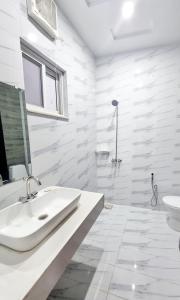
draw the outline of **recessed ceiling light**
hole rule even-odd
[[[123,19],[129,19],[133,16],[135,7],[135,5],[133,1],[128,1],[124,2],[122,9],[122,15]]]

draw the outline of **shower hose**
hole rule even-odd
[[[152,190],[151,205],[152,207],[156,207],[158,203],[158,185],[156,184],[154,184],[154,173],[152,173],[151,176],[151,186]]]

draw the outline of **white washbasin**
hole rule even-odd
[[[167,217],[167,222],[169,226],[173,229],[177,231],[180,231],[180,197],[178,196],[167,196],[163,197],[163,202],[168,212]]]
[[[81,195],[81,191],[77,189],[73,189],[60,187],[49,187],[44,189],[39,192],[36,198],[32,199],[28,202],[24,203],[18,202],[0,211],[0,244],[8,247],[18,251],[27,251],[33,248],[39,243],[61,222],[76,208]]]

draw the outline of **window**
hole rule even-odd
[[[42,83],[42,79],[41,64],[40,64],[26,55],[23,54],[23,63],[24,79],[25,87],[26,101],[27,103],[39,106],[43,106],[43,102]]]
[[[26,42],[21,40],[22,57],[23,65],[25,92],[27,110],[33,113],[36,113],[53,117],[67,119],[67,93],[66,72],[54,63],[33,47]]]

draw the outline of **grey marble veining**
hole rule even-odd
[[[27,16],[27,0],[7,1],[1,1],[0,20],[0,65],[1,69],[0,76],[0,81],[4,82],[23,89],[24,85],[22,59],[22,55],[20,47],[20,37],[27,40],[30,32],[37,37],[37,42],[28,41],[37,49],[67,71],[68,101],[69,121],[55,120],[50,118],[32,114],[28,114],[28,120],[33,170],[33,175],[41,177],[44,187],[48,185],[64,184],[69,187],[73,187],[95,191],[96,189],[96,177],[95,144],[96,137],[95,124],[95,61],[91,52],[60,10],[58,10],[59,31],[63,41],[59,39],[55,42],[42,33]],[[19,185],[10,186],[5,192],[0,194],[0,206],[5,204],[4,198],[8,199],[6,203],[13,202],[17,200],[24,192],[23,182]],[[17,198],[12,199],[11,195],[15,192],[18,194]],[[8,28],[3,24],[9,24]]]
[[[155,173],[155,180],[159,188],[159,198],[160,202],[163,195],[168,194],[180,194],[180,185],[178,181],[178,177],[174,172],[180,170],[180,163],[178,151],[179,147],[178,138],[180,123],[179,113],[180,77],[179,64],[180,60],[179,49],[179,45],[172,45],[165,47],[161,47],[123,54],[119,54],[97,59],[96,64],[96,114],[97,136],[97,145],[107,143],[110,150],[110,157],[104,160],[103,165],[99,166],[101,157],[97,156],[97,188],[104,193],[107,200],[115,204],[129,204],[140,207],[149,207],[150,199],[152,194],[151,185],[151,173]],[[111,105],[112,99],[117,99],[119,103],[118,155],[122,161],[120,173],[115,174],[116,181],[106,175],[107,170],[113,169],[111,161],[115,150],[115,138],[114,127],[108,124],[115,123],[113,115],[114,109]],[[111,190],[104,188],[108,181],[108,186],[113,185]],[[109,137],[113,137],[113,141],[109,142]],[[128,156],[124,153],[128,149],[129,151]],[[126,177],[126,185],[122,182]],[[118,193],[113,193],[115,188]],[[104,178],[100,175],[105,173]],[[128,186],[125,191],[124,186]]]
[[[179,234],[169,228],[166,222],[166,212],[127,206],[114,205],[112,209],[108,210],[104,209],[70,263],[65,272],[50,295],[48,300],[126,300],[165,300],[180,299],[180,254],[178,248],[178,244]]]

